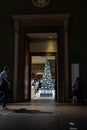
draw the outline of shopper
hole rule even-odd
[[[7,66],[5,66],[3,70],[0,74],[0,96],[1,94],[0,98],[0,102],[2,102],[2,108],[3,110],[7,110],[8,108],[7,109],[7,104],[8,92],[10,88],[9,75],[10,68]]]

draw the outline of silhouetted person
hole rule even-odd
[[[42,82],[39,80],[38,87],[40,90],[41,88]]]
[[[79,77],[78,78],[77,76],[76,81],[78,84],[78,90],[79,100],[78,98],[79,104],[83,104],[83,88],[82,83]]]
[[[77,96],[77,92],[76,88],[77,90],[75,83],[74,86],[72,88],[72,103],[78,103]]]
[[[2,103],[2,108],[3,110],[7,110],[7,108],[8,110],[7,105],[8,91],[10,87],[10,83],[8,77],[9,77],[9,73],[10,69],[8,66],[5,66],[3,71],[0,73],[0,77],[1,81],[0,80],[1,84],[1,96],[0,100],[3,104]]]
[[[72,103],[79,103],[79,94],[78,87],[78,83],[76,79],[75,82],[72,88]]]

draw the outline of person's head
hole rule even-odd
[[[78,76],[76,79],[77,82],[80,82],[80,78]]]
[[[4,66],[4,69],[6,73],[9,73],[10,69],[9,66]]]

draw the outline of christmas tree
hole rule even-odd
[[[47,60],[45,64],[45,66],[43,74],[42,83],[42,87],[41,88],[45,90],[51,90],[52,88],[52,77],[51,73],[50,64],[48,60]]]

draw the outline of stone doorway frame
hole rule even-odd
[[[64,84],[63,82],[64,88],[64,97],[61,97],[61,94],[60,97],[59,101],[61,102],[63,101],[65,102],[69,101],[69,85],[68,80],[69,82],[68,69],[68,25],[70,14],[42,14],[44,15],[40,14],[42,15],[13,15],[12,17],[14,21],[14,77],[13,94],[13,98],[15,103],[16,101],[17,103],[18,99],[19,91],[21,91],[22,93],[21,92],[21,96],[23,92],[18,89],[19,83],[21,83],[22,87],[24,86],[22,85],[21,80],[24,78],[20,79],[19,77],[20,75],[19,62],[20,64],[19,59],[19,47],[20,31],[20,23],[21,25],[32,26],[53,26],[53,25],[57,26],[61,26],[63,27],[64,43],[64,74],[63,72],[64,76]],[[23,101],[23,99],[20,99],[19,101]],[[23,56],[22,57],[23,59]],[[57,99],[58,101],[58,98]]]

